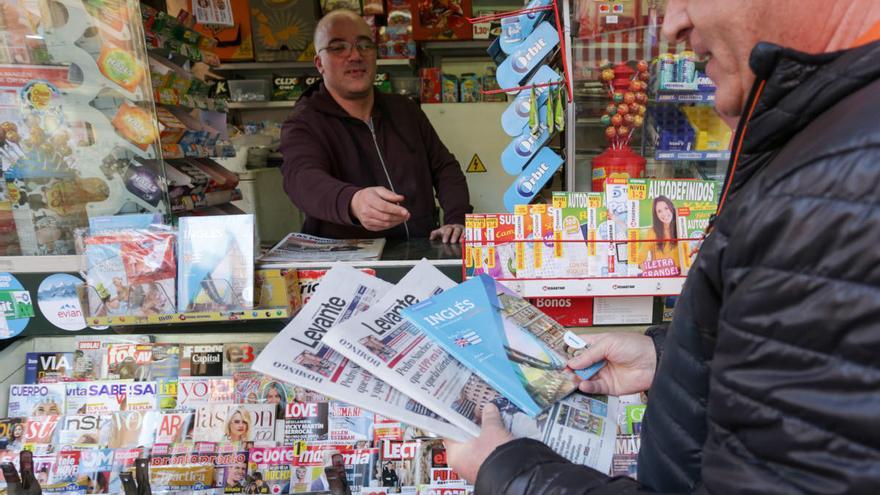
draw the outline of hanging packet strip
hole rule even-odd
[[[535,109],[537,113],[535,117],[538,124],[534,130],[531,126],[531,117],[529,121],[529,125],[523,129],[523,133],[511,141],[501,154],[501,163],[504,170],[511,175],[519,174],[530,160],[536,155],[550,139],[551,133],[547,120],[546,101],[544,105]]]
[[[507,54],[514,52],[533,31],[538,23],[542,21],[546,18],[549,11],[545,10],[522,14],[515,16],[502,18],[501,23],[500,47],[503,52]],[[550,6],[553,4],[553,0],[532,0],[526,5],[525,9],[532,9]]]
[[[545,21],[540,24],[517,49],[500,64],[495,75],[501,89],[508,89],[518,87],[523,83],[534,70],[541,66],[545,58],[552,53],[553,49],[559,44],[559,36],[556,30],[550,23]]]
[[[505,193],[503,197],[504,204],[509,212],[513,212],[517,204],[530,204],[536,193],[541,190],[562,165],[563,159],[553,151],[548,148],[543,148],[519,176]]]
[[[503,113],[501,119],[502,128],[506,134],[512,137],[517,137],[524,133],[528,124],[530,105],[530,93],[523,91],[518,94],[514,100]],[[537,98],[537,104],[539,107],[544,105],[548,98],[548,91],[553,86],[541,86],[539,85],[560,81],[561,77],[555,70],[546,65],[538,69],[531,79],[527,82],[526,86],[536,86],[535,91]]]
[[[572,371],[566,368],[566,358],[537,337],[535,330],[521,324],[504,314],[512,308],[502,306],[497,295],[495,281],[486,275],[481,275],[422,302],[402,310],[401,314],[421,329],[455,358],[470,368],[529,416],[535,417],[576,389],[576,380]]]

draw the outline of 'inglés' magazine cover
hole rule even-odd
[[[402,314],[458,360],[469,367],[523,411],[535,417],[577,388],[575,374],[565,365],[569,357],[559,352],[537,336],[533,330],[502,314],[502,305],[497,294],[495,281],[486,274],[474,278],[403,310]]]
[[[425,430],[448,438],[467,439],[467,435],[438,416],[433,412],[372,375],[367,371],[322,343],[327,331],[370,307],[391,287],[388,283],[349,267],[337,265],[325,275],[317,292],[291,322],[267,346],[254,363],[253,369],[287,382],[296,383],[331,397],[342,397],[349,403],[370,411],[379,411]]]

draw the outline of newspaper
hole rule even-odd
[[[370,411],[381,413],[443,437],[466,440],[469,435],[445,421],[426,407],[408,397],[323,344],[322,340],[328,330],[372,306],[391,286],[387,283],[353,268],[340,265],[330,270],[324,278],[317,292],[297,315],[267,346],[254,363],[252,369],[284,381],[298,384],[330,397],[334,397]]]
[[[422,260],[371,309],[332,329],[325,337],[325,343],[399,390],[422,403],[471,435],[478,437],[483,406],[489,401],[497,403],[509,425],[513,422],[513,416],[525,416],[472,371],[456,360],[441,347],[399,314],[403,309],[457,285],[426,260]]]
[[[324,338],[324,342],[398,389],[426,405],[472,435],[479,435],[482,409],[488,401],[498,405],[506,425],[516,436],[533,438],[543,441],[570,460],[608,472],[614,448],[618,402],[614,397],[573,395],[555,404],[550,411],[536,420],[521,412],[469,369],[457,361],[437,344],[400,315],[401,310],[457,285],[424,259],[419,263],[371,309],[332,329]]]
[[[258,260],[262,263],[320,262],[354,261],[375,260],[379,258],[385,245],[385,239],[331,239],[318,237],[300,233],[290,233]]]

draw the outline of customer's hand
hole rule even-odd
[[[464,226],[459,224],[447,224],[431,232],[430,236],[430,240],[434,240],[441,239],[443,243],[458,243],[464,230]]]
[[[607,362],[604,367],[590,379],[580,382],[579,388],[582,392],[592,394],[606,394],[615,396],[642,392],[648,389],[652,382],[656,368],[656,354],[652,338],[639,333],[627,332],[617,332],[579,336],[590,346],[568,362],[568,366],[573,369],[583,369],[603,359]]]
[[[404,201],[404,197],[380,186],[361,189],[356,192],[352,198],[350,208],[352,214],[367,230],[374,231],[385,230],[396,226],[410,219],[410,213],[404,208],[397,204]]]
[[[514,439],[513,435],[509,432],[502,422],[499,410],[492,404],[488,404],[483,408],[482,423],[482,429],[479,437],[468,442],[458,442],[450,440],[445,440],[444,445],[446,449],[447,465],[471,484],[475,483],[481,465],[496,448]]]

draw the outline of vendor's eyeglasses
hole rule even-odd
[[[377,49],[377,45],[371,40],[362,39],[353,44],[351,42],[339,40],[331,42],[325,47],[317,51],[326,51],[330,54],[336,57],[348,57],[351,53],[352,49],[356,47],[360,54],[365,55],[371,55],[375,53]]]

